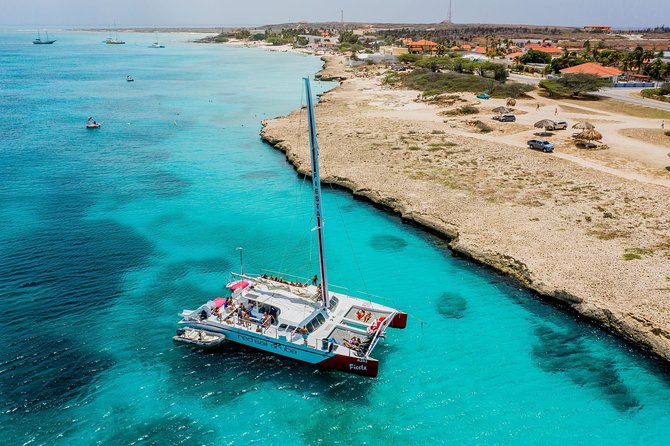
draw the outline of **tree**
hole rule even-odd
[[[548,54],[537,50],[531,49],[527,52],[519,57],[519,61],[524,64],[534,63],[547,64],[551,63],[551,56]]]
[[[656,58],[654,61],[646,65],[645,69],[645,73],[655,80],[659,80],[663,78],[668,69],[667,64],[660,58]]]
[[[588,92],[597,91],[601,88],[610,84],[609,80],[601,78],[595,75],[579,73],[573,74],[566,74],[557,79],[548,79],[540,82],[539,87],[548,91],[550,95],[565,96],[571,96],[576,97],[583,93]]]
[[[574,52],[569,52],[565,51],[561,56],[555,59],[551,60],[549,67],[549,72],[558,73],[563,69],[582,64],[586,62],[586,60],[578,55]]]
[[[420,60],[421,56],[414,54],[402,54],[398,56],[398,60],[401,62],[407,63],[409,64],[414,63]]]

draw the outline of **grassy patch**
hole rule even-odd
[[[440,113],[441,115],[448,116],[453,116],[466,115],[475,114],[479,113],[479,108],[469,105],[465,105],[451,110],[447,110]]]
[[[629,233],[624,231],[616,230],[591,230],[586,232],[587,234],[595,237],[602,240],[609,240],[628,237]]]
[[[431,131],[431,134],[438,135],[446,134],[444,133],[446,132],[439,130],[435,130]]]
[[[641,259],[643,255],[649,255],[653,254],[653,250],[646,248],[627,248],[623,256],[624,260],[636,260]]]
[[[563,101],[576,105],[580,105],[589,108],[607,112],[643,118],[656,119],[670,119],[670,111],[663,110],[634,104],[614,99],[597,97],[598,96],[589,96],[588,99],[578,100],[568,99]]]

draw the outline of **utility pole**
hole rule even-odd
[[[344,25],[343,10],[342,8],[341,13],[341,26],[343,29]]]
[[[449,6],[447,22],[448,24],[452,24],[452,0],[449,0]]]

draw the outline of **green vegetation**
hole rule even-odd
[[[223,35],[219,34],[214,38],[214,42],[219,43],[224,43],[229,41],[229,38],[228,38]]]
[[[545,89],[551,96],[568,96],[577,97],[582,93],[597,91],[601,88],[611,83],[607,80],[594,75],[579,73],[574,74],[566,74],[557,79],[550,79],[544,80],[539,83],[540,88]]]
[[[623,256],[624,260],[637,260],[642,259],[642,256],[645,255],[649,256],[654,254],[654,250],[647,248],[626,248]]]
[[[664,134],[669,137],[670,137],[670,129],[669,131],[665,131]]]
[[[667,102],[670,102],[670,84],[666,84],[659,88],[642,89],[641,94],[644,97],[655,99]]]
[[[465,105],[454,109],[443,112],[444,115],[452,116],[461,115],[479,114],[479,109],[476,107],[469,105]]]
[[[545,64],[549,64],[552,60],[550,55],[544,52],[532,49],[531,49],[526,53],[519,57],[519,61],[524,64],[534,63]]]
[[[396,79],[400,81],[402,86],[408,88],[422,91],[424,96],[429,96],[446,93],[462,92],[485,93],[497,98],[519,97],[532,90],[533,86],[525,84],[521,84],[510,82],[506,83],[502,83],[492,79],[470,74],[465,74],[450,72],[446,73],[434,72],[424,69],[417,69],[403,77],[398,76]],[[387,76],[387,83],[390,78]]]
[[[398,60],[401,62],[406,63],[410,63],[408,64],[414,63],[422,59],[420,55],[412,54],[402,54],[398,56]]]
[[[485,123],[481,121],[477,121],[475,125],[480,131],[482,133],[489,133],[494,130],[492,127]]]

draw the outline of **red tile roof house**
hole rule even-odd
[[[614,83],[618,82],[618,77],[623,74],[621,71],[613,67],[605,67],[596,63],[589,62],[583,64],[563,69],[559,71],[564,74],[569,73],[580,73],[596,75],[602,78],[607,79]]]
[[[433,53],[437,52],[438,44],[434,42],[424,39],[417,41],[413,41],[407,44],[410,53],[416,54],[421,53],[423,54],[428,53]]]
[[[531,44],[526,46],[526,51],[531,49],[549,54],[553,58],[560,57],[563,53],[563,48],[554,47]]]

